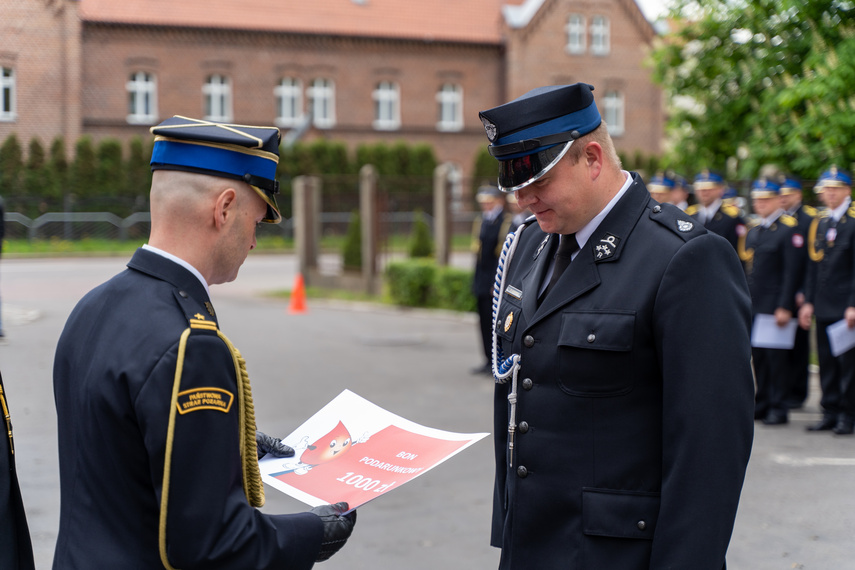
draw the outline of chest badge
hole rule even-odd
[[[504,332],[508,332],[510,329],[512,325],[514,317],[514,313],[510,312],[507,316],[504,322]]]
[[[833,247],[837,234],[836,227],[830,227],[826,233],[826,240],[829,246],[829,247]]]

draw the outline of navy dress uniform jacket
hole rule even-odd
[[[504,355],[520,354],[514,451],[508,456],[509,383],[495,386],[495,432],[496,474],[491,544],[502,548],[501,569],[613,569],[630,570],[676,568],[720,570],[724,564],[753,438],[753,390],[749,338],[750,304],[745,278],[735,251],[722,238],[707,231],[675,207],[655,203],[636,173],[633,182],[538,307],[536,297],[548,265],[549,237],[534,223],[525,228],[509,267],[495,326]]]
[[[814,305],[814,315],[818,321],[833,322],[842,319],[847,307],[855,307],[855,208],[851,207],[835,225],[827,210],[816,218],[809,232],[808,245],[809,261],[805,291],[806,301]],[[828,239],[832,225],[833,227],[834,241]]]
[[[741,216],[737,207],[729,204],[722,204],[718,210],[711,219],[707,221],[705,225],[706,229],[723,237],[736,249],[738,245],[738,239],[746,233],[745,222]],[[687,208],[687,213],[696,219],[699,218],[700,206],[696,204]]]
[[[739,254],[745,265],[754,314],[773,314],[777,308],[783,308],[795,313],[795,296],[801,283],[805,269],[804,258],[804,235],[797,233],[797,222],[793,217],[783,214],[767,228],[759,225],[751,228],[744,239],[744,243],[740,240]]]
[[[14,446],[9,407],[3,382],[0,375],[0,410],[6,419],[1,424],[3,432],[0,436],[0,570],[34,570],[34,556],[25,512],[20,490],[15,463]]]
[[[179,342],[191,319],[214,324],[213,310],[203,284],[185,268],[157,254],[138,249],[125,271],[86,295],[72,313],[58,343],[54,371],[54,388],[58,419],[61,496],[60,525],[53,568],[57,569],[100,568],[144,569],[163,568],[159,554],[159,523],[167,430]],[[176,568],[311,569],[322,542],[323,524],[315,514],[267,515],[250,506],[242,486],[242,466],[239,447],[239,406],[233,357],[214,327],[193,329],[187,340],[179,402],[189,403],[194,394],[209,394],[210,406],[189,406],[190,411],[176,414],[166,521],[166,545],[169,563]]]

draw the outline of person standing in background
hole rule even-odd
[[[784,213],[779,201],[780,186],[772,180],[761,178],[753,183],[751,193],[753,210],[759,218],[757,222],[739,242],[738,251],[746,271],[754,319],[773,314],[777,327],[784,327],[791,324],[795,310],[795,296],[804,268],[802,253],[804,249],[804,236],[796,232],[796,219]],[[784,349],[753,346],[752,351],[757,388],[755,399],[754,417],[767,425],[779,425],[788,423],[788,408],[786,404],[790,376],[786,367],[788,351]]]
[[[833,166],[822,174],[816,186],[827,209],[814,219],[808,232],[808,266],[804,305],[799,309],[799,325],[806,330],[810,329],[813,317],[816,322],[817,349],[820,373],[822,420],[808,427],[809,431],[830,431],[839,435],[852,435],[855,430],[855,348],[835,356],[832,351],[827,327],[844,319],[849,330],[855,328],[855,237],[855,208],[851,207],[851,175]]]
[[[476,198],[482,213],[473,222],[471,249],[476,255],[472,291],[475,296],[479,321],[479,330],[484,359],[483,363],[472,370],[473,374],[491,375],[492,343],[492,299],[499,256],[506,236],[511,227],[511,214],[506,211],[505,196],[494,186],[487,185],[479,188]]]
[[[793,349],[787,352],[786,374],[790,377],[785,400],[789,409],[801,408],[809,395],[810,332],[798,326]],[[817,210],[813,207],[802,203],[803,190],[800,181],[793,176],[784,176],[780,191],[779,204],[786,214],[796,219],[796,233],[806,240],[811,223],[817,215]],[[807,247],[799,248],[801,260],[797,268],[797,286],[795,302],[796,315],[805,301],[804,289],[807,264]]]
[[[725,204],[723,200],[727,186],[721,175],[708,170],[704,170],[694,178],[694,188],[698,203],[688,207],[685,212],[700,222],[707,229],[725,238],[732,246],[736,250],[739,238],[745,235],[746,231],[745,223],[737,207],[729,204]]]

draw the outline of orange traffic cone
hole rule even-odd
[[[302,274],[298,274],[296,277],[294,287],[291,293],[289,309],[289,314],[301,314],[307,312],[304,280]]]

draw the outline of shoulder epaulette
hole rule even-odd
[[[216,322],[206,320],[201,314],[197,314],[192,318],[189,319],[189,324],[191,329],[217,330],[217,326]]]
[[[738,207],[727,204],[723,204],[720,209],[723,213],[732,218],[736,218],[740,216],[740,211]]]
[[[854,204],[848,209],[847,214],[848,216],[852,218],[855,218],[855,204]]]
[[[691,216],[698,212],[699,208],[700,207],[696,204],[691,204],[693,205],[688,206],[685,211],[686,214]]]
[[[784,214],[779,217],[779,221],[786,226],[791,227],[795,227],[797,224],[797,220],[792,216]]]
[[[822,208],[824,209],[819,210],[816,216],[815,217],[821,218],[825,218],[830,216],[831,215],[831,211],[827,208]]]
[[[760,225],[760,219],[759,219],[755,217],[750,217],[745,223],[745,228],[748,230],[752,229],[757,226]]]
[[[668,204],[664,205],[656,205],[651,210],[650,218],[662,225],[681,237],[685,241],[701,234],[706,233],[706,229],[696,219],[686,216],[685,213],[675,206]]]
[[[804,205],[803,208],[803,212],[812,217],[813,217],[817,216],[818,210],[812,206],[808,205]]]

